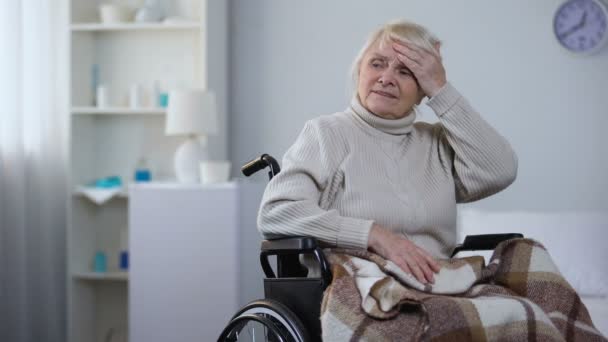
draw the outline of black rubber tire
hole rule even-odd
[[[268,299],[260,299],[249,303],[243,307],[231,318],[231,323],[243,315],[268,314],[275,315],[281,318],[284,322],[274,321],[275,326],[283,329],[289,332],[288,341],[301,342],[310,342],[310,338],[306,329],[299,318],[286,306],[279,302]],[[225,330],[231,325],[229,323],[220,336],[218,340],[223,342],[230,332]]]

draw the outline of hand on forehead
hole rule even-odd
[[[407,68],[403,62],[398,59],[397,53],[393,48],[391,44],[381,44],[381,42],[377,42],[376,44],[373,44],[367,52],[368,60],[375,59],[381,60],[389,65],[393,65],[398,68],[404,67]]]

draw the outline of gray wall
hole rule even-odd
[[[260,0],[252,1],[236,0],[231,3],[230,47],[231,51],[230,137],[230,154],[235,167],[263,151],[280,157],[293,142],[306,120],[346,108],[350,95],[348,72],[352,60],[369,31],[388,20],[406,18],[427,26],[444,41],[443,56],[448,78],[497,129],[508,138],[518,153],[520,163],[518,179],[508,190],[474,205],[492,209],[536,209],[552,210],[585,209],[608,210],[608,144],[601,134],[608,123],[608,48],[590,57],[574,56],[558,46],[552,32],[552,17],[561,0],[466,1],[452,2],[431,0],[417,1],[310,0],[306,1]],[[435,115],[428,109],[422,119],[432,121]]]
[[[608,123],[608,47],[596,55],[588,57],[574,56],[558,46],[551,31],[552,15],[562,0],[464,1],[454,2],[430,0],[418,1],[309,0],[305,1],[263,0],[236,0],[230,3],[230,102],[229,139],[230,153],[236,175],[241,164],[262,153],[269,153],[279,158],[293,142],[307,119],[345,109],[350,98],[349,68],[354,56],[371,30],[388,20],[406,18],[427,26],[445,42],[442,51],[449,80],[462,92],[490,123],[509,139],[519,156],[519,173],[517,181],[505,191],[472,205],[484,209],[573,210],[608,210],[608,144],[601,134]],[[260,239],[253,222],[266,175],[262,173],[254,177],[262,186],[247,197],[256,203],[243,203],[244,223],[241,238],[241,303],[262,296],[261,272],[257,257]],[[422,120],[435,121],[435,115],[424,105]]]

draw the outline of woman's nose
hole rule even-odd
[[[393,74],[389,71],[383,71],[378,80],[379,83],[384,86],[393,85],[394,85],[395,79]]]

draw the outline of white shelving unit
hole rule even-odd
[[[73,277],[80,280],[104,281],[127,281],[129,276],[129,272],[109,272],[103,273],[89,272],[84,273],[73,273]]]
[[[164,135],[166,109],[155,106],[156,100],[151,98],[153,84],[157,81],[163,93],[177,87],[210,89],[216,94],[219,116],[219,135],[209,137],[209,147],[212,158],[226,159],[227,25],[226,1],[220,0],[185,0],[165,1],[170,15],[185,17],[189,21],[169,23],[133,23],[101,24],[97,15],[99,4],[109,2],[133,4],[138,0],[60,0],[70,13],[69,21],[65,23],[69,53],[64,65],[70,85],[66,92],[68,101],[66,106],[70,120],[70,134],[69,143],[71,174],[67,235],[68,253],[67,309],[68,338],[69,342],[92,341],[127,341],[129,333],[129,273],[119,268],[119,255],[121,250],[128,249],[130,242],[125,237],[129,235],[128,207],[129,199],[126,190],[133,179],[135,167],[141,158],[145,158],[155,181],[173,179],[172,158],[182,139],[178,137],[168,137]],[[95,180],[110,176],[120,176],[123,189],[101,204],[96,204],[85,192],[83,187]],[[108,87],[109,107],[99,108],[94,104],[93,65],[97,65],[99,83]],[[130,108],[127,100],[130,87],[138,83],[144,91],[144,107]],[[99,273],[93,272],[93,258],[99,250],[107,255],[107,272]]]
[[[73,107],[72,110],[72,114],[77,115],[162,115],[166,114],[166,110],[163,108],[157,108],[153,107],[147,108],[139,108],[135,109],[126,107],[102,108],[94,107]]]
[[[80,31],[121,31],[144,30],[164,31],[167,30],[200,30],[202,26],[197,22],[190,23],[136,23],[116,24],[84,23],[76,23],[71,25],[71,30],[75,32]]]

